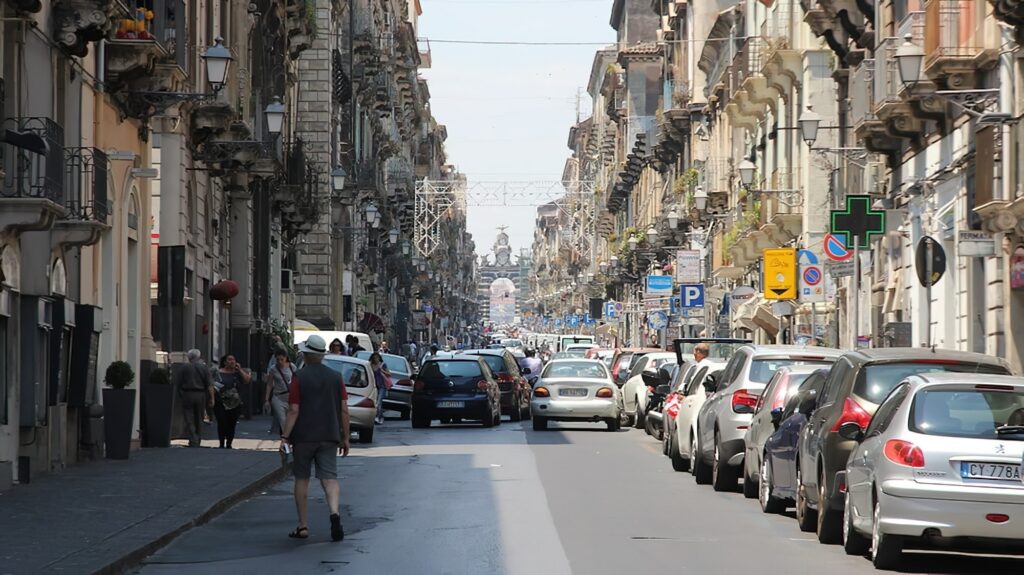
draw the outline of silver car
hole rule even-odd
[[[744,435],[751,422],[753,412],[763,390],[779,368],[794,365],[808,365],[829,368],[843,352],[832,348],[783,345],[745,345],[736,350],[726,366],[714,391],[701,408],[697,418],[697,453],[692,462],[694,475],[698,483],[712,483],[715,491],[735,491],[738,487],[738,481],[745,450]]]
[[[371,443],[374,433],[378,394],[369,362],[354,357],[335,355],[326,355],[323,361],[324,365],[336,371],[341,374],[348,394],[348,402],[351,431],[357,432],[360,443]]]
[[[409,420],[411,412],[411,398],[413,390],[412,369],[407,359],[399,355],[382,353],[380,354],[392,377],[392,387],[388,390],[384,400],[385,408],[398,411],[402,420]],[[365,351],[359,351],[355,357],[368,361],[373,352]]]
[[[621,427],[622,404],[621,393],[616,385],[612,382],[610,373],[602,360],[560,359],[549,362],[542,371],[540,378],[534,386],[530,404],[534,431],[546,430],[548,421],[605,421],[609,431],[616,431]]]
[[[897,385],[878,408],[865,431],[855,423],[843,423],[839,429],[841,437],[860,442],[848,459],[845,477],[840,476],[840,490],[846,486],[843,538],[846,552],[860,555],[870,550],[875,568],[890,569],[898,567],[905,541],[912,538],[930,542],[955,543],[959,537],[1021,542],[1024,538],[1024,487],[1022,476],[1024,452],[1024,377],[951,373],[936,373],[911,376]]]

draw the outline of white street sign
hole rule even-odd
[[[701,273],[701,261],[700,252],[696,250],[679,250],[677,253],[677,282],[683,284],[698,284],[702,282]]]
[[[958,231],[958,255],[962,257],[987,257],[994,256],[996,252],[994,239],[992,235],[984,231],[964,230]]]

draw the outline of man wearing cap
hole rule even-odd
[[[293,538],[304,539],[309,536],[307,499],[311,466],[315,465],[315,474],[324,489],[330,511],[331,539],[340,542],[344,537],[339,511],[340,488],[337,479],[337,453],[347,457],[350,449],[350,425],[346,391],[341,375],[322,363],[327,350],[326,342],[318,335],[312,335],[298,347],[304,359],[304,367],[295,373],[289,391],[289,408],[282,437],[282,449],[289,444],[293,451],[293,473],[295,481],[294,495],[299,521],[297,528],[288,535]]]

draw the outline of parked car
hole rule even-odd
[[[696,474],[698,480],[707,479],[701,475],[708,469],[701,464],[710,464],[711,483],[716,491],[731,491],[736,489],[744,453],[743,437],[761,392],[779,368],[792,365],[830,366],[842,352],[832,348],[777,345],[745,345],[736,350],[725,369],[713,395],[704,403],[698,415],[697,430]]]
[[[633,366],[640,358],[649,353],[663,351],[656,348],[625,348],[627,349],[617,349],[610,368],[613,380],[619,387],[623,386],[629,378],[629,374]]]
[[[497,380],[501,394],[501,410],[503,415],[508,415],[513,422],[521,421],[524,417],[529,418],[529,404],[532,387],[527,379],[522,373],[515,355],[506,349],[491,350],[473,350],[462,352],[462,354],[482,357]]]
[[[698,469],[693,466],[693,453],[695,452],[697,415],[709,395],[708,389],[714,389],[722,375],[725,362],[710,359],[704,359],[696,365],[694,375],[684,387],[682,393],[682,398],[678,412],[671,425],[667,449],[674,471],[691,471],[697,479],[698,483],[706,483],[705,477],[706,473],[697,474]]]
[[[802,383],[815,373],[823,380],[828,371],[812,365],[797,365],[780,368],[771,379],[758,400],[749,427],[744,436],[744,445],[745,449],[743,479],[743,493],[748,498],[758,497],[759,478],[761,474],[766,442],[770,436],[776,432],[780,425],[784,409],[788,402],[798,391]]]
[[[604,363],[597,360],[570,359],[551,361],[542,371],[540,380],[534,388],[531,403],[534,431],[546,430],[549,421],[602,421],[606,423],[609,431],[616,431],[620,428],[622,411],[621,391],[611,381],[610,373]]]
[[[374,435],[378,396],[374,378],[368,361],[349,356],[331,355],[325,355],[323,361],[324,365],[341,374],[348,394],[348,402],[350,421],[350,430],[357,433],[359,443],[371,443]]]
[[[411,412],[411,398],[413,390],[412,369],[407,359],[399,355],[381,353],[381,356],[392,376],[393,387],[388,390],[384,401],[385,407],[399,412],[402,420],[409,420]],[[356,354],[357,358],[368,361],[373,352],[361,351]]]
[[[674,432],[674,422],[684,398],[685,387],[693,377],[697,370],[697,363],[687,360],[675,374],[670,384],[669,394],[666,396],[662,410],[662,423],[663,431],[661,435],[662,441],[662,450],[664,455],[669,456],[670,434]]]
[[[801,433],[797,466],[797,516],[801,529],[815,532],[822,543],[836,543],[841,539],[843,498],[835,474],[844,470],[851,451],[856,443],[839,435],[838,431],[844,423],[853,422],[865,429],[881,402],[897,384],[911,375],[934,372],[1011,374],[1005,360],[977,353],[919,348],[882,348],[846,352],[832,369],[817,401],[816,409]]]
[[[644,418],[648,394],[647,386],[655,382],[660,368],[668,364],[676,364],[676,355],[672,352],[659,352],[642,354],[633,364],[630,370],[628,378],[621,388],[625,408],[630,424],[639,429],[644,429]],[[652,379],[649,383],[644,379],[645,375]]]
[[[766,439],[761,459],[758,482],[759,488],[759,500],[763,513],[782,513],[787,505],[795,500],[796,488],[796,457],[800,434],[815,406],[817,398],[829,373],[829,369],[819,369],[806,378],[800,385],[797,393],[788,400],[780,415],[778,428]]]
[[[412,427],[417,428],[428,428],[433,420],[440,419],[452,421],[465,419],[481,421],[484,427],[491,427],[501,423],[500,394],[498,382],[482,357],[469,355],[461,355],[448,358],[432,358],[425,362],[415,381],[412,399]]]
[[[954,544],[967,538],[1020,543],[1024,536],[1024,483],[1022,479],[1024,451],[1024,377],[951,373],[915,374],[901,380],[877,409],[865,431],[855,420],[842,423],[838,432],[845,440],[857,443],[846,464],[844,508],[844,547],[849,554],[861,554],[870,549],[875,568],[893,569],[899,566],[905,541],[916,539]]]

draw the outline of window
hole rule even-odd
[[[722,376],[719,382],[720,384],[724,382],[732,382],[738,375],[745,363],[748,357],[745,352],[736,352],[733,356],[722,372]]]
[[[342,375],[343,380],[346,387],[355,388],[364,388],[369,386],[369,379],[366,374],[366,370],[363,365],[349,362],[335,360],[325,359],[324,364],[332,369]]]
[[[708,370],[706,366],[699,369],[686,387],[684,394],[686,396],[692,395],[698,391],[703,381]]]
[[[480,364],[475,361],[445,361],[430,361],[426,363],[420,373],[420,378],[426,381],[435,381],[458,377],[480,377],[482,374]]]
[[[849,372],[853,367],[846,358],[841,358],[833,367],[823,385],[818,406],[825,406],[834,403],[842,385]]]
[[[793,359],[777,358],[775,359],[757,359],[752,362],[748,377],[749,381],[759,383],[768,383],[776,372],[781,368],[794,365],[829,366],[833,363],[829,360],[820,361]]]
[[[895,389],[876,411],[870,422],[866,432],[867,435],[877,435],[885,432],[893,420],[897,411],[907,397],[909,390],[909,384],[905,383]]]
[[[1003,367],[998,365],[984,365],[973,363],[966,364],[953,361],[925,361],[921,360],[893,363],[879,363],[867,366],[859,373],[852,393],[860,398],[875,404],[880,403],[898,383],[911,375],[925,373],[944,372],[967,373],[1008,374],[1007,370]]]
[[[640,375],[646,367],[648,363],[649,359],[645,356],[644,357],[640,357],[638,361],[634,364],[630,372],[629,377],[632,378]]]
[[[547,378],[574,378],[597,379],[607,379],[610,377],[604,365],[593,361],[565,362],[548,363],[541,376]]]
[[[1016,389],[1000,390],[980,390],[973,387],[958,389],[936,388],[925,389],[916,394],[910,415],[910,427],[912,431],[923,434],[956,437],[995,439],[1001,437],[997,429],[1004,426],[1024,426],[1024,394]],[[1008,439],[1020,439],[1021,433],[1009,433],[1002,436]]]

